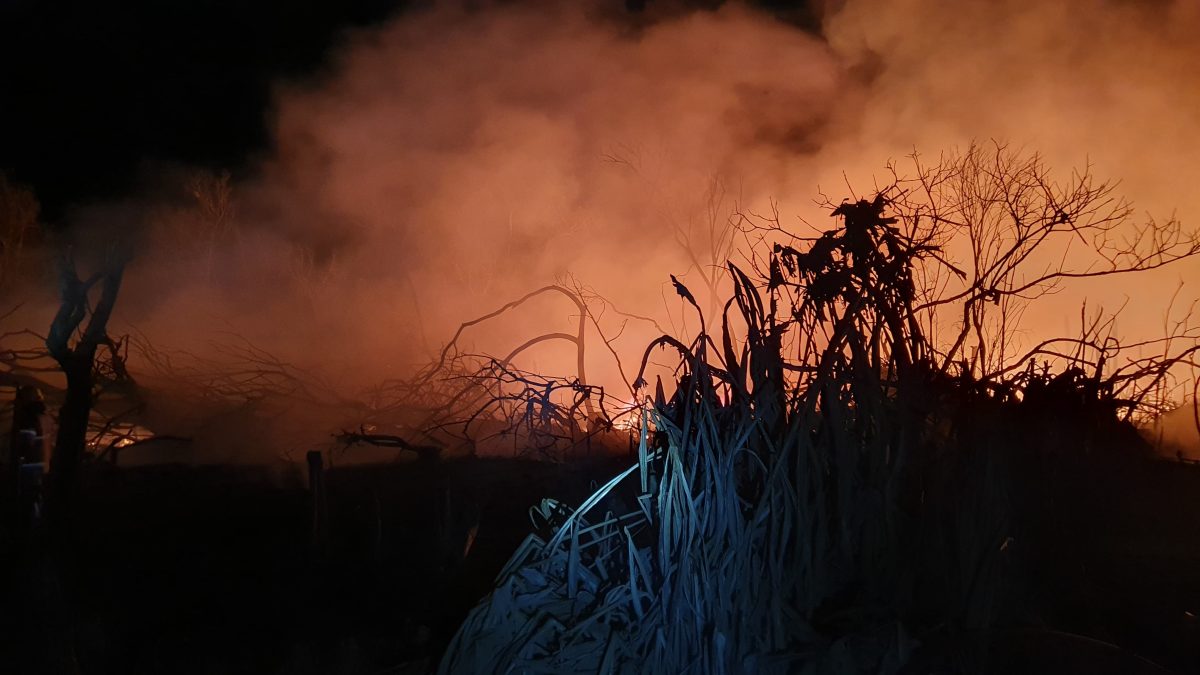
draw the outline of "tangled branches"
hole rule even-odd
[[[652,350],[669,347],[680,355],[676,390],[669,401],[660,396],[644,418],[638,461],[574,510],[546,502],[540,511],[551,523],[550,537],[531,535],[501,574],[495,592],[468,617],[448,652],[440,672],[474,672],[483,666],[521,671],[669,672],[898,672],[922,632],[984,629],[1010,608],[1001,592],[1016,520],[1006,470],[1021,453],[1067,452],[1131,437],[1116,414],[1134,407],[1176,367],[1190,365],[1197,337],[1183,321],[1153,346],[1180,345],[1157,356],[1128,358],[1113,337],[1111,320],[1084,312],[1082,336],[1047,341],[1019,354],[1006,343],[1019,305],[1043,297],[1069,279],[1143,272],[1197,255],[1200,236],[1175,224],[1137,229],[1124,245],[1115,244],[1129,211],[1084,175],[1064,187],[1051,184],[1037,159],[1020,159],[998,148],[992,164],[974,147],[965,156],[863,198],[829,206],[839,226],[806,240],[768,222],[758,234],[783,239],[754,261],[758,279],[729,264],[733,292],[713,333],[688,288],[673,278],[676,290],[697,312],[703,332],[689,343],[664,335],[647,348],[638,385]],[[1078,240],[1101,262],[1071,268],[1062,257]],[[624,513],[601,514],[598,506],[624,489],[637,505]],[[1058,266],[1042,267],[1052,241],[1066,246],[1049,258]],[[1047,415],[1062,435],[1046,435]]]
[[[370,399],[381,402],[375,417],[394,415],[418,416],[405,425],[406,432],[436,442],[461,445],[472,455],[484,449],[495,452],[507,446],[515,456],[531,455],[555,461],[574,451],[588,451],[619,423],[632,414],[633,406],[610,397],[603,387],[587,381],[586,348],[589,331],[599,337],[613,357],[617,370],[623,374],[621,363],[591,304],[596,303],[607,309],[607,303],[583,287],[557,284],[538,288],[486,314],[462,323],[432,364],[411,379],[387,382],[373,392]],[[551,332],[534,335],[499,358],[459,350],[465,332],[542,296],[560,296],[569,299],[575,310],[575,333]],[[534,374],[515,365],[519,357],[539,345],[551,342],[566,342],[575,348],[575,373],[569,377]]]

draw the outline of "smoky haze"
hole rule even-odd
[[[1200,46],[1200,11],[1193,2],[972,2],[851,0],[828,7],[821,37],[731,2],[715,12],[666,12],[633,22],[587,3],[502,3],[468,10],[444,7],[406,14],[381,27],[348,34],[319,77],[279,84],[272,113],[275,144],[250,177],[236,182],[179,168],[161,170],[151,197],[92,209],[79,217],[99,222],[136,215],[145,233],[118,307],[118,318],[157,346],[222,359],[212,344],[244,339],[349,391],[410,372],[433,357],[458,324],[549,282],[585,284],[626,312],[655,317],[663,327],[688,330],[667,275],[675,273],[701,295],[726,242],[715,237],[736,210],[765,213],[776,207],[785,225],[826,227],[827,215],[813,203],[820,190],[836,201],[886,181],[884,163],[918,150],[929,155],[985,138],[1040,152],[1063,174],[1090,163],[1099,178],[1116,179],[1141,214],[1190,220],[1200,211],[1194,185],[1200,140]],[[1098,282],[1061,295],[1026,315],[1025,332],[1073,333],[1080,300],[1116,306],[1131,298],[1118,329],[1135,337],[1154,335],[1177,283],[1199,281],[1195,267],[1166,269],[1136,281]],[[538,333],[573,330],[575,307],[549,296],[467,333],[465,347],[500,354]],[[521,367],[570,374],[574,347],[548,344],[521,357]],[[633,319],[614,343],[629,369],[657,328]],[[593,379],[619,392],[623,387],[605,350],[593,343],[587,356]],[[304,428],[327,434],[334,418]]]

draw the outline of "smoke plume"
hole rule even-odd
[[[319,76],[279,84],[272,112],[274,149],[239,179],[170,170],[162,182],[177,186],[135,206],[146,233],[118,310],[121,319],[164,349],[186,349],[219,359],[206,345],[234,335],[348,389],[406,374],[433,357],[458,324],[549,282],[584,284],[622,310],[678,327],[684,315],[668,281],[673,272],[700,293],[728,244],[720,234],[734,212],[779,212],[784,226],[823,226],[830,221],[813,201],[819,190],[836,200],[886,181],[884,163],[917,150],[929,156],[982,138],[1042,152],[1062,174],[1089,164],[1098,177],[1122,180],[1120,191],[1148,215],[1194,219],[1200,208],[1193,183],[1200,144],[1198,6],[1188,1],[1146,3],[1082,0],[1045,3],[851,0],[826,6],[821,36],[733,2],[714,12],[662,11],[637,20],[604,9],[610,3],[485,3],[408,12],[383,26],[348,34]],[[1129,283],[1092,283],[1027,316],[1026,332],[1072,332],[1080,300],[1117,306],[1130,297],[1120,330],[1138,337],[1158,330],[1170,294],[1182,278],[1193,296],[1197,270],[1178,267]],[[549,297],[465,334],[468,347],[501,354],[540,332],[572,331],[574,306]],[[522,357],[524,368],[570,372],[574,350],[549,344]],[[633,362],[657,328],[632,319],[614,345]],[[610,354],[594,343],[587,358],[597,380],[619,390]],[[133,207],[121,205],[93,211],[92,219]]]

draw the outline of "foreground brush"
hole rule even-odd
[[[1059,240],[1090,236],[1097,255],[1113,264],[1104,274],[1140,271],[1192,256],[1198,251],[1194,235],[1168,228],[1117,256],[1105,236],[1128,214],[1086,178],[1061,188],[1049,183],[1038,162],[973,148],[965,157],[866,199],[833,207],[841,226],[809,240],[794,237],[775,244],[755,282],[736,265],[727,266],[734,292],[722,311],[718,345],[688,288],[673,278],[677,292],[697,311],[702,331],[689,345],[667,335],[652,343],[641,363],[644,374],[651,349],[670,346],[681,354],[676,392],[642,410],[637,463],[609,481],[575,510],[548,498],[532,511],[536,528],[502,570],[491,595],[472,611],[445,652],[440,673],[897,673],[912,661],[916,647],[940,636],[981,634],[1027,610],[1013,549],[1025,502],[1015,475],[1045,452],[1082,453],[1137,440],[1128,419],[1196,349],[1194,334],[1167,336],[1184,345],[1162,357],[1133,358],[1094,320],[1077,337],[1046,341],[1021,355],[1013,347],[1005,320],[1015,304],[1053,289],[1071,270],[1023,272],[1037,250]],[[956,234],[986,246],[970,246],[967,263],[951,261],[946,244]],[[983,650],[958,656],[966,673],[987,659]],[[1047,441],[1047,413],[1066,440]]]

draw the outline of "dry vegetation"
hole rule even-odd
[[[1200,249],[1196,233],[1174,222],[1131,228],[1128,207],[1086,174],[1055,185],[1037,158],[1016,155],[1001,147],[974,147],[929,169],[917,163],[915,180],[899,177],[872,197],[830,206],[839,226],[809,240],[785,232],[776,217],[759,218],[753,228],[770,253],[753,258],[755,278],[729,264],[734,289],[719,317],[705,317],[685,285],[675,285],[708,327],[688,344],[666,335],[648,348],[669,347],[680,353],[677,388],[670,400],[646,403],[637,462],[574,509],[549,499],[531,512],[539,526],[498,577],[496,590],[468,617],[441,665],[441,672],[477,672],[487,667],[524,672],[898,672],[921,641],[939,633],[979,632],[1026,612],[1011,553],[1022,504],[1017,473],[1033,458],[1054,453],[1137,453],[1139,438],[1125,419],[1153,399],[1176,368],[1189,366],[1197,334],[1184,322],[1157,344],[1158,356],[1122,346],[1099,319],[1086,322],[1082,334],[1016,350],[1010,339],[1022,307],[1074,278],[1134,273],[1193,257]],[[1074,246],[1090,256],[1066,256]]]
[[[702,303],[674,276],[674,289],[694,314],[695,337],[664,335],[649,345],[634,370],[614,345],[625,322],[653,320],[622,313],[579,282],[548,285],[463,324],[432,363],[413,376],[352,393],[235,335],[216,347],[214,358],[164,349],[139,336],[113,339],[107,330],[125,261],[117,252],[85,280],[64,257],[60,311],[46,336],[28,330],[3,333],[3,385],[38,384],[63,406],[56,455],[75,465],[157,438],[141,424],[173,407],[203,419],[248,410],[252,421],[299,411],[336,449],[369,443],[425,460],[502,448],[517,456],[559,461],[594,450],[636,453],[637,461],[576,508],[549,498],[531,510],[536,528],[499,575],[494,592],[470,614],[447,651],[440,672],[482,672],[498,664],[524,672],[715,672],[896,672],[932,637],[1004,626],[1031,611],[1013,551],[1027,504],[1018,479],[1040,456],[1068,454],[1112,457],[1146,450],[1131,423],[1165,409],[1187,385],[1200,335],[1189,310],[1167,321],[1159,339],[1122,345],[1111,313],[1081,310],[1079,334],[1023,344],[1016,330],[1029,305],[1079,280],[1145,272],[1197,256],[1200,236],[1178,222],[1135,224],[1129,206],[1086,172],[1056,184],[1038,157],[977,145],[928,167],[914,155],[909,176],[890,165],[892,181],[867,197],[826,204],[838,225],[810,236],[789,231],[776,213],[723,215],[725,196],[714,183],[704,232],[675,227],[709,294]],[[460,350],[464,332],[545,295],[573,306],[574,331],[536,334],[501,357]],[[207,261],[218,246],[237,246],[228,176],[192,182],[205,226],[193,244]],[[564,378],[528,372],[514,365],[518,356],[548,342],[566,343],[576,350],[576,372]],[[585,349],[605,349],[629,390],[616,396],[588,380]],[[673,389],[650,385],[653,356],[662,351],[678,357]],[[27,226],[8,227],[5,256],[32,240]],[[744,242],[739,261],[716,264],[735,253],[734,240]],[[712,300],[721,287],[730,289],[724,304]],[[54,372],[66,372],[67,383],[55,388]]]

